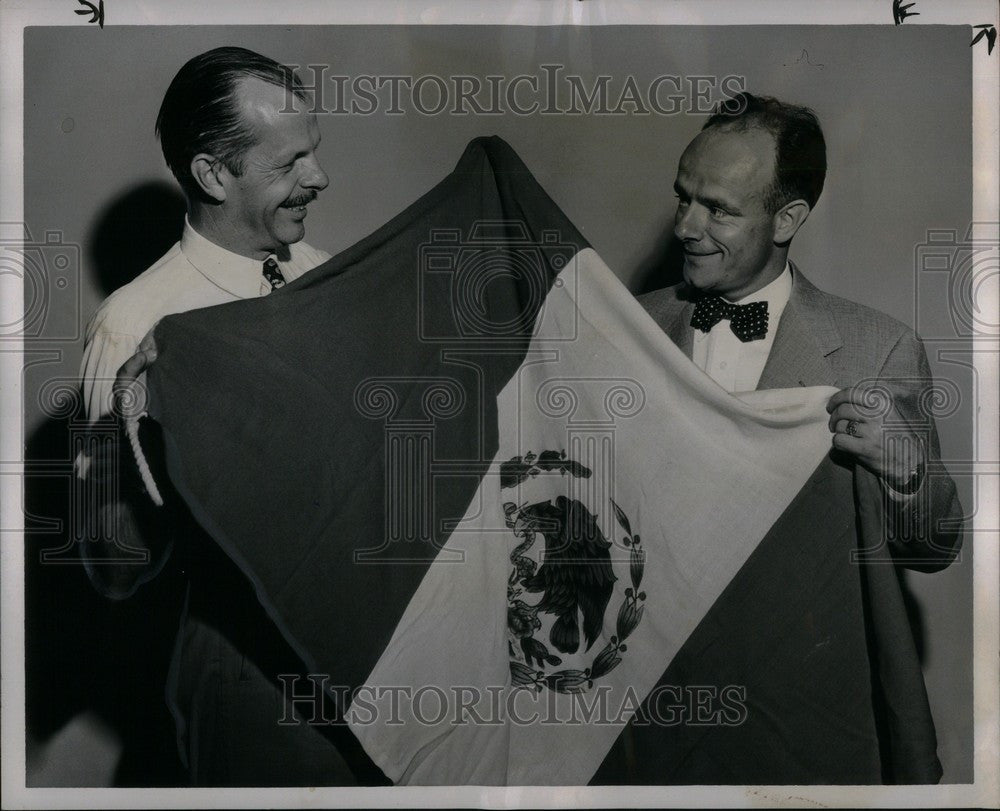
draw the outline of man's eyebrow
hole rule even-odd
[[[708,197],[704,197],[700,201],[708,207],[721,209],[730,213],[736,214],[740,213],[738,207],[728,201],[716,198]]]

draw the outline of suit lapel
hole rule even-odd
[[[824,385],[834,385],[838,379],[830,358],[842,345],[842,340],[829,312],[822,301],[820,293],[793,264],[793,285],[791,295],[780,319],[772,348],[758,384],[758,389]]]

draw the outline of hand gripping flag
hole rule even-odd
[[[503,141],[476,139],[443,182],[370,237],[270,296],[168,317],[156,329],[159,357],[150,374],[151,414],[163,426],[171,478],[204,528],[253,582],[260,601],[309,671],[352,693],[343,715],[368,754],[393,782],[415,784],[759,783],[873,783],[905,752],[914,779],[934,779],[933,731],[917,700],[884,723],[878,712],[916,677],[892,671],[878,651],[906,621],[891,598],[891,566],[868,576],[850,557],[859,544],[851,473],[830,461],[824,387],[728,395],[691,363],[653,323]]]

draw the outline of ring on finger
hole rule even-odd
[[[845,433],[850,436],[854,437],[858,437],[860,433],[858,429],[859,423],[857,420],[852,419],[847,421],[847,424],[845,429]]]

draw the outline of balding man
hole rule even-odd
[[[834,662],[826,676],[854,682],[869,710],[862,728],[849,728],[841,719],[812,718],[817,735],[797,740],[793,761],[770,765],[765,779],[755,757],[766,745],[705,767],[703,777],[717,782],[877,782],[881,779],[927,782],[940,778],[931,720],[915,648],[894,579],[885,578],[886,589],[872,586],[892,562],[923,571],[942,569],[956,558],[962,514],[953,481],[941,468],[937,431],[928,409],[931,374],[922,343],[909,327],[878,311],[818,290],[788,258],[790,244],[819,199],[826,176],[826,144],[816,114],[803,107],[743,92],[713,114],[681,155],[674,185],[677,203],[673,232],[684,250],[683,283],[638,297],[647,311],[697,366],[729,392],[808,386],[832,386],[839,390],[828,402],[837,492],[845,494],[841,515],[852,520],[844,545],[866,553],[888,550],[867,567],[853,565],[845,549],[841,562],[867,580],[870,594],[896,594],[884,616],[904,620],[878,641],[893,657],[876,662],[878,672],[842,674]],[[793,664],[768,670],[773,683],[785,671],[795,674],[775,692],[795,697],[805,689],[796,684],[817,646],[835,650],[837,622],[863,622],[869,634],[891,625],[871,618],[884,607],[868,603],[866,617],[845,619],[848,606],[825,606],[826,617],[808,616],[800,638],[782,640],[782,655],[796,657]],[[892,694],[903,703],[878,710],[879,690],[868,698],[869,682],[905,686]],[[685,772],[638,775],[638,782],[689,781],[694,767]],[[803,604],[821,594],[826,580],[799,583]],[[786,582],[778,586],[790,617],[797,616],[795,590]],[[768,627],[800,627],[786,618],[767,617]],[[762,737],[787,733],[777,721]],[[881,726],[896,727],[891,748]],[[758,594],[751,604],[767,603]]]

